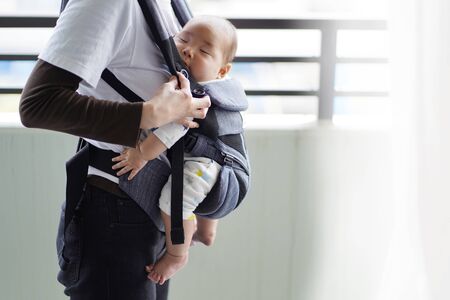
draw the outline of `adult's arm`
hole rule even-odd
[[[65,70],[52,65],[40,59],[32,72],[22,94],[19,110],[23,124],[27,127],[41,128],[63,132],[101,141],[135,147],[139,136],[139,128],[147,129],[157,127],[182,118],[190,117],[204,119],[211,103],[208,96],[201,98],[192,98],[190,91],[189,81],[179,72],[178,78],[172,77],[167,83],[163,84],[159,91],[148,101],[144,103],[132,103],[103,100],[81,95],[76,92],[81,81],[79,77]],[[197,123],[184,120],[184,124],[189,127],[197,127]]]
[[[143,103],[130,103],[105,100],[100,100],[93,97],[81,95],[76,92],[81,81],[79,77],[65,70],[50,64],[42,60],[38,60],[25,86],[21,97],[19,109],[21,119],[24,126],[52,130],[106,142],[120,144],[133,147],[137,144],[143,107]]]

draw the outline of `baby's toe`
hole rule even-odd
[[[164,276],[161,276],[158,283],[161,285],[163,285],[165,283],[166,279]]]
[[[150,272],[149,277],[153,282],[157,283],[159,279],[158,276],[158,275],[154,270]]]

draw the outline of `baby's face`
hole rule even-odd
[[[175,37],[175,42],[181,57],[191,73],[197,81],[202,82],[221,78],[226,75],[229,69],[225,60],[225,44],[226,38],[220,38],[220,33],[214,30],[213,25],[208,24],[205,22],[189,22]]]

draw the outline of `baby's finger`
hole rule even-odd
[[[112,159],[113,162],[124,160],[125,158],[124,154],[120,154],[120,155],[113,158]]]
[[[136,169],[133,169],[130,174],[128,178],[128,180],[131,180],[135,177],[138,172]]]
[[[130,171],[130,167],[128,166],[126,166],[120,170],[121,171],[117,172],[117,176],[120,176],[129,172]]]
[[[126,161],[124,160],[121,161],[116,164],[112,166],[113,171],[114,170],[124,167],[126,165]]]

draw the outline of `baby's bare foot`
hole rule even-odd
[[[148,278],[154,282],[162,285],[167,280],[171,278],[175,273],[186,265],[188,260],[188,256],[187,252],[184,256],[176,256],[172,255],[166,251],[166,253],[156,262],[154,266],[150,266],[146,269],[149,273]]]

